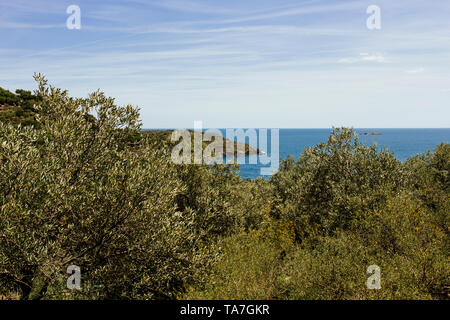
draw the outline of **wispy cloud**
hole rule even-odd
[[[57,28],[62,29],[66,27],[64,23],[58,24],[42,24],[34,23],[36,24],[30,23],[12,22],[8,21],[0,21],[0,28],[7,29],[55,29]]]
[[[337,61],[340,63],[345,63],[350,64],[354,63],[367,62],[371,62],[382,63],[386,61],[385,57],[384,56],[380,54],[376,54],[360,53],[360,56],[356,57],[354,57],[342,58]]]
[[[345,11],[349,10],[353,10],[357,8],[361,8],[361,3],[355,2],[350,2],[334,4],[322,5],[316,5],[308,6],[307,4],[316,3],[318,1],[307,1],[305,6],[295,7],[289,9],[278,11],[270,10],[270,12],[262,14],[250,15],[245,16],[232,19],[220,20],[216,23],[230,23],[247,22],[251,21],[272,19],[292,16],[296,16],[316,14],[325,13]]]
[[[164,8],[181,11],[188,12],[202,13],[225,14],[235,14],[239,12],[235,9],[230,9],[222,7],[219,5],[210,5],[206,4],[206,1],[196,2],[188,0],[174,0],[152,1],[146,1],[132,0],[136,2],[151,4],[151,5]]]
[[[417,74],[422,73],[426,70],[424,69],[426,68],[420,67],[412,69],[404,71],[409,74]]]

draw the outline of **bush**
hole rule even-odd
[[[23,117],[24,115],[24,110],[21,108],[17,108],[15,112],[15,116],[19,117]]]
[[[302,248],[294,252],[289,258],[284,271],[288,280],[286,284],[286,298],[295,299],[422,299],[445,298],[450,274],[450,262],[448,252],[448,239],[436,224],[433,215],[408,195],[401,195],[390,200],[382,210],[368,213],[354,224],[351,230],[338,232],[336,237],[324,237],[314,249]],[[381,269],[381,289],[377,290],[366,289],[366,270],[369,265],[378,265]]]
[[[146,138],[138,144],[129,146],[129,137],[140,132],[138,110],[130,106],[118,107],[100,92],[95,92],[85,99],[69,98],[67,92],[48,86],[46,80],[37,75],[42,101],[37,105],[39,128],[34,129],[0,124],[0,186],[0,287],[19,294],[23,298],[174,298],[200,271],[214,252],[198,246],[192,216],[176,212],[175,199],[182,187],[176,176],[167,151],[156,150]],[[83,290],[79,293],[70,293],[65,289],[66,269],[71,263],[80,266],[82,271]]]
[[[355,218],[356,210],[370,210],[381,206],[392,195],[401,190],[407,180],[400,162],[394,158],[392,154],[385,150],[377,151],[375,144],[369,147],[359,143],[355,132],[349,128],[334,129],[329,138],[327,143],[322,143],[313,148],[306,148],[297,163],[292,158],[282,161],[280,172],[272,177],[272,182],[274,189],[274,208],[272,213],[275,217],[294,222],[298,242],[307,241],[321,235],[333,235],[336,230],[341,229],[345,230]]]
[[[210,275],[205,285],[201,287],[191,287],[183,298],[186,299],[224,299],[228,300],[241,299],[272,299],[276,296],[278,291],[277,284],[277,276],[281,267],[280,260],[281,250],[268,241],[255,236],[256,235],[243,234],[230,237],[224,241],[224,250],[223,254],[218,262],[214,264]]]
[[[405,164],[410,176],[410,184],[415,196],[422,201],[423,204],[433,211],[439,220],[439,224],[442,230],[450,237],[450,215],[449,217],[450,208],[450,144],[443,143],[435,148],[434,152],[427,152],[426,154],[414,156],[407,160]]]

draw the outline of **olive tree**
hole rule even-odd
[[[177,211],[175,199],[181,188],[171,164],[170,157],[164,149],[153,146],[147,138],[135,139],[140,130],[139,110],[131,106],[117,107],[114,100],[97,91],[84,98],[71,98],[67,91],[52,87],[42,75],[34,75],[38,83],[36,112],[37,128],[23,127],[0,123],[0,290],[16,292],[22,298],[90,298],[94,297],[113,298],[172,298],[191,279],[204,261],[205,250],[195,242],[192,231],[192,217]],[[70,264],[80,266],[82,276],[82,291],[66,290],[67,268]]]
[[[337,128],[331,132],[327,143],[321,143],[314,147],[305,149],[297,162],[292,157],[282,161],[280,172],[272,177],[275,196],[272,213],[275,217],[289,220],[294,223],[297,237],[300,241],[308,237],[331,234],[338,229],[346,229],[354,219],[358,218],[358,213],[375,209],[386,201],[389,195],[394,194],[404,186],[405,178],[401,163],[387,150],[378,150],[375,145],[367,146],[360,143],[353,129]]]

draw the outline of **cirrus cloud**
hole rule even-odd
[[[360,57],[355,57],[343,58],[338,61],[340,63],[347,63],[347,64],[363,62],[374,62],[381,63],[385,62],[385,58],[384,56],[380,54],[376,54],[360,53]]]

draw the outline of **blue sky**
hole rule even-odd
[[[357,127],[450,127],[450,1],[382,0],[360,1],[226,0],[149,0],[111,1],[0,0],[0,86],[12,90],[18,88],[35,89],[33,72],[43,72],[53,85],[68,89],[73,96],[84,96],[99,88],[122,104],[132,104],[140,107],[144,128],[175,128],[192,127],[194,120],[202,120],[205,127],[229,127],[322,128],[341,125]],[[73,3],[81,8],[81,30],[66,29],[66,8]],[[381,30],[369,30],[366,26],[368,5],[378,5],[381,9]]]

